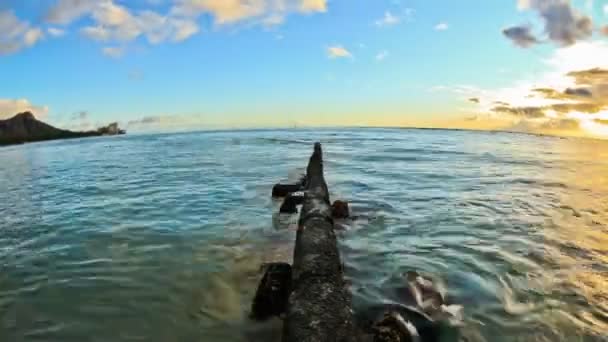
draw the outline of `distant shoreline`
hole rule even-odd
[[[107,126],[98,129],[94,131],[76,132],[57,128],[36,119],[30,111],[18,114],[11,118],[4,120],[0,120],[0,146],[4,146],[17,145],[35,142],[92,137],[116,135],[121,135],[126,134],[126,131],[119,128],[117,123],[113,123]]]

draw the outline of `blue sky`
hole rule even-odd
[[[550,63],[564,53],[591,44],[603,54],[606,40],[601,26],[608,23],[608,1],[522,0],[483,1],[479,0],[444,1],[428,0],[164,0],[4,0],[0,6],[0,28],[5,27],[4,38],[0,32],[0,108],[6,118],[10,109],[31,109],[47,121],[65,127],[87,127],[116,120],[133,129],[163,128],[252,127],[308,125],[455,126],[489,128],[499,125],[524,126],[533,118],[503,117],[490,111],[483,97],[499,102],[496,95],[529,80],[544,80],[548,74],[559,68]],[[553,35],[545,12],[565,9],[576,15],[593,20],[593,33],[574,32],[571,39]],[[507,35],[502,31],[511,27],[531,28],[515,31],[519,36]],[[592,120],[603,120],[604,112],[596,112]],[[539,38],[527,39],[527,32]]]

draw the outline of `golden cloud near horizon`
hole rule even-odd
[[[566,47],[558,48],[551,57],[543,61],[550,71],[543,74],[519,81],[508,87],[496,89],[484,89],[474,86],[436,87],[435,90],[447,90],[462,96],[473,110],[459,122],[466,128],[492,127],[500,129],[546,134],[583,136],[601,138],[608,138],[608,43],[601,41],[585,41]]]

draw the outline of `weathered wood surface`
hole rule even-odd
[[[289,295],[291,291],[292,273],[291,265],[284,263],[272,263],[265,266],[266,270],[256,292],[252,305],[250,318],[257,321],[264,321],[274,316],[279,316],[285,313]]]
[[[307,169],[306,190],[298,228],[294,253],[292,292],[289,298],[283,334],[283,342],[342,342],[355,340],[350,294],[346,287],[343,275],[343,269],[337,245],[337,240],[334,230],[328,189],[324,177],[321,145],[316,143]]]

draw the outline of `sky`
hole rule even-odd
[[[0,120],[30,110],[40,119],[63,128],[85,130],[116,121],[130,131],[188,130],[227,128],[330,126],[437,127],[475,129],[499,129],[537,133],[608,138],[608,0],[226,0],[0,0]]]

